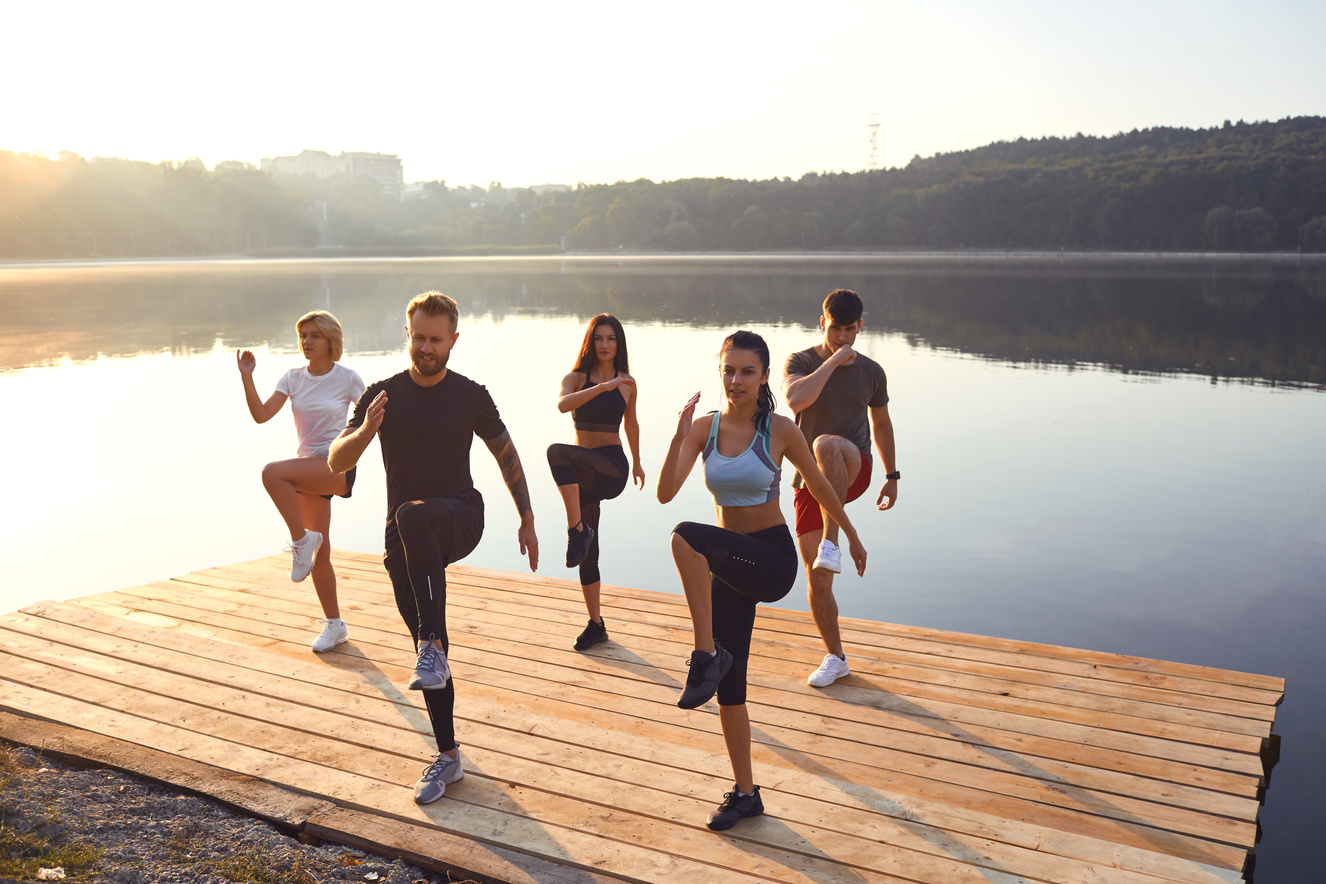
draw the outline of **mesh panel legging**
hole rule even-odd
[[[798,569],[797,547],[786,525],[782,524],[747,535],[704,524],[683,521],[674,528],[674,533],[707,559],[711,575],[711,594],[714,639],[733,656],[733,665],[717,686],[717,702],[724,706],[742,705],[746,697],[746,673],[757,603],[777,602],[788,593],[796,580]]]
[[[446,587],[445,567],[469,554],[477,546],[483,530],[483,506],[477,498],[437,498],[407,502],[399,506],[388,524],[384,564],[391,580],[398,609],[411,635],[413,647],[417,647],[421,637],[439,639],[445,653],[449,652],[445,613]],[[448,751],[456,745],[454,730],[454,680],[448,679],[445,688],[421,691],[440,751]]]
[[[547,449],[548,462],[555,482],[558,486],[578,485],[582,521],[596,532],[586,557],[579,567],[580,584],[587,586],[600,581],[599,560],[599,534],[600,502],[614,498],[621,494],[627,482],[630,467],[621,445],[592,448],[556,443]]]

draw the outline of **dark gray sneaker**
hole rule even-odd
[[[445,753],[439,753],[431,764],[426,768],[414,788],[414,800],[420,804],[428,804],[440,799],[445,793],[447,785],[457,782],[464,777],[464,771],[459,757],[453,759]]]
[[[689,668],[686,685],[677,704],[682,709],[693,709],[705,703],[714,696],[719,682],[732,666],[733,662],[732,655],[715,642],[716,655],[712,657],[709,653],[699,650],[693,652],[687,664]]]
[[[594,536],[594,529],[581,521],[581,530],[578,531],[574,528],[568,529],[568,543],[566,559],[566,567],[571,568],[580,565],[587,556]]]
[[[586,627],[574,642],[574,649],[578,651],[584,651],[599,643],[607,641],[608,637],[606,630],[606,625],[604,621],[596,621],[590,619]]]
[[[764,813],[759,785],[755,786],[752,795],[740,795],[735,784],[733,790],[725,794],[722,802],[716,810],[709,815],[707,825],[709,829],[717,831],[729,829],[742,819],[760,815]]]
[[[419,642],[417,666],[407,688],[411,690],[434,690],[444,688],[451,676],[446,655],[430,641],[425,639]]]

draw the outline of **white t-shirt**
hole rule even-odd
[[[329,373],[319,376],[310,375],[307,366],[290,370],[280,378],[275,391],[285,394],[291,402],[299,441],[298,457],[326,457],[331,443],[346,427],[348,410],[354,405],[365,390],[365,384],[356,372],[336,362]]]

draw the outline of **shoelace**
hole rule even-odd
[[[438,754],[432,763],[425,768],[422,777],[424,779],[436,779],[441,776],[446,766],[445,758],[449,761],[451,760],[443,754]]]

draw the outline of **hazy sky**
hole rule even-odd
[[[946,2],[810,2],[528,3],[379,0],[356,4],[241,0],[214,4],[73,1],[6,5],[1,63],[0,149],[161,159],[246,160],[313,149],[378,151],[401,156],[407,180],[516,185],[718,176],[760,178],[869,167],[868,114],[877,111],[879,165],[1025,136],[1113,133],[1159,125],[1198,126],[1326,113],[1326,2],[1311,0],[1086,3],[977,0]]]

